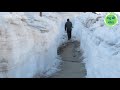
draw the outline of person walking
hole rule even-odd
[[[67,21],[65,24],[65,31],[67,31],[68,40],[72,39],[71,38],[72,28],[73,28],[72,23],[68,18]]]

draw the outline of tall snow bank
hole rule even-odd
[[[57,70],[56,68],[59,63],[59,61],[57,58],[57,44],[55,40],[56,40],[58,34],[58,30],[57,25],[53,23],[53,21],[43,17],[42,18],[38,17],[38,13],[34,13],[32,17],[32,14],[30,13],[21,13],[23,12],[17,13],[2,13],[1,11],[0,16],[1,14],[0,19],[0,77],[14,77],[27,78],[32,77],[37,74],[44,75],[50,75],[56,71]]]
[[[120,29],[120,25],[119,24],[112,28],[107,27],[104,23],[104,20],[105,14],[99,15],[88,12],[89,13],[82,13],[82,15],[80,17],[76,18],[76,29],[78,30],[79,34],[75,34],[80,38],[81,44],[81,48],[83,49],[84,53],[85,60],[83,61],[86,63],[87,75],[86,77],[93,78],[119,78],[120,76],[120,34],[119,36]],[[120,16],[118,16],[119,18],[119,22],[120,20]]]
[[[43,12],[42,15],[43,13],[43,17],[47,18],[52,21],[53,21],[54,25],[57,25],[57,29],[56,30],[58,33],[58,37],[56,38],[57,46],[58,48],[59,46],[63,41],[62,42],[63,38],[62,40],[64,33],[63,28],[64,30],[63,20],[64,20],[60,14],[56,12]]]

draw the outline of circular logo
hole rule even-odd
[[[118,18],[116,14],[114,13],[108,13],[105,18],[104,21],[107,26],[115,26],[118,22]]]

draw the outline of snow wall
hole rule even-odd
[[[10,12],[12,13],[6,12],[1,12],[0,15],[0,78],[24,78],[28,78],[33,77],[37,75],[44,76],[48,76],[57,71],[57,68],[55,68],[59,65],[60,61],[61,60],[57,59],[57,48],[59,44],[60,34],[59,29],[60,23],[58,23],[55,21],[54,20],[58,19],[53,16],[52,19],[48,18],[44,17],[46,16],[41,17],[39,16],[39,12],[24,12],[26,13],[20,12]],[[56,14],[56,17],[59,17],[59,21],[61,20],[60,16]],[[52,15],[50,14],[49,14],[49,17]]]
[[[106,13],[102,13],[98,15],[90,12],[86,12],[88,13],[81,13],[81,15],[75,19],[75,30],[78,32],[75,32],[76,37],[80,39],[81,43],[81,47],[80,47],[84,52],[83,54],[85,59],[84,60],[85,65],[87,70],[87,78],[119,78],[120,76],[120,25],[119,23],[115,26],[111,28],[106,26],[104,23],[104,18]],[[120,16],[118,16],[119,18],[119,22],[120,20]]]

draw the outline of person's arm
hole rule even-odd
[[[73,25],[71,21],[71,25],[73,29]]]
[[[65,24],[65,32],[67,27],[66,24],[65,22]]]

